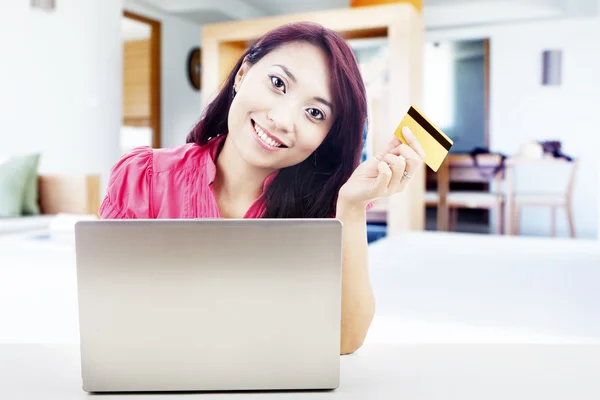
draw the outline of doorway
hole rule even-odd
[[[142,146],[161,147],[161,22],[126,11],[124,11],[122,19],[122,34],[123,52],[122,121],[120,139],[122,153],[126,153],[135,147]]]
[[[451,150],[452,153],[468,153],[477,147],[489,148],[489,39],[475,39],[471,40],[459,40],[437,41],[427,43],[425,51],[424,90],[424,107],[431,118],[435,120],[440,128],[453,139],[454,145]]]
[[[437,122],[441,129],[453,139],[454,143],[450,153],[468,155],[476,149],[489,149],[490,145],[489,131],[490,101],[490,38],[485,38],[459,40],[433,41],[426,43],[424,56],[425,60],[424,81],[424,107],[431,118]],[[489,233],[492,221],[489,209],[461,208],[458,212],[456,231],[474,233]],[[463,181],[451,175],[450,191],[463,191],[488,192],[490,184],[483,179],[479,181],[473,180]],[[436,230],[437,206],[430,206],[427,210],[427,230]],[[437,188],[436,174],[427,169],[427,189],[434,192]]]

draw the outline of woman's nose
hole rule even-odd
[[[276,108],[272,108],[267,114],[267,118],[273,125],[275,129],[284,133],[288,133],[293,131],[295,115],[291,107],[285,107],[281,106]]]

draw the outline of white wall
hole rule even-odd
[[[119,154],[119,130],[121,118],[121,47],[120,42],[121,0],[86,1],[76,0],[60,0],[54,13],[30,9],[30,1],[0,1],[0,154],[11,154],[37,151],[42,153],[40,168],[41,172],[62,173],[99,173],[105,176]]]
[[[183,20],[166,14],[157,9],[134,1],[126,0],[124,6],[126,10],[160,21],[162,25],[161,83],[162,147],[170,147],[184,144],[188,132],[199,119],[201,112],[201,92],[195,91],[188,82],[186,64],[188,53],[193,47],[201,45],[201,26]]]
[[[564,152],[581,158],[581,166],[575,189],[575,225],[579,237],[598,238],[600,200],[598,150],[600,143],[600,48],[600,18],[553,21],[427,32],[428,40],[456,39],[489,37],[491,41],[490,135],[491,149],[509,154],[514,153],[524,140],[562,140]],[[544,87],[540,85],[541,73],[541,52],[549,48],[563,49],[563,85],[558,87]],[[522,221],[522,234],[545,235],[549,233],[550,216],[548,211],[536,209],[525,209]],[[521,176],[520,187],[540,184],[544,187],[554,187],[559,176],[555,171],[531,170]],[[567,232],[563,214],[558,214],[559,234],[565,236]]]
[[[42,152],[40,171],[44,173],[99,173],[102,177],[102,193],[105,187],[109,171],[120,155],[119,139],[122,115],[122,51],[121,28],[123,0],[84,1],[76,0],[61,0],[54,11],[48,12],[31,9],[28,1],[0,1],[0,122],[0,156],[29,152]],[[163,23],[162,82],[162,118],[163,147],[183,144],[187,133],[200,116],[200,93],[193,90],[187,81],[185,66],[188,50],[201,43],[199,26],[130,4],[129,10],[158,19]]]

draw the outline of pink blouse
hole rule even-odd
[[[143,219],[166,218],[176,219],[181,218],[221,218],[218,206],[212,186],[216,173],[216,156],[225,135],[211,140],[205,145],[188,144],[173,148],[152,149],[151,147],[138,147],[122,157],[111,170],[106,195],[100,207],[100,217],[104,219],[121,219],[136,218]],[[247,211],[244,218],[260,218],[266,209],[262,194]],[[265,181],[263,189],[272,181],[276,174],[272,174]]]
[[[139,147],[124,155],[111,169],[106,195],[100,207],[99,214],[102,219],[182,219],[221,218],[217,201],[212,186],[216,173],[215,159],[225,136],[221,136],[210,140],[206,145],[187,144],[179,147],[154,149],[150,147]],[[262,193],[246,212],[244,218],[261,218],[264,214],[266,207]],[[263,191],[272,181],[278,173],[273,173],[264,182]],[[374,205],[370,202],[365,209],[370,210]]]

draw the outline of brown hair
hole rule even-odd
[[[323,142],[311,157],[296,165],[282,169],[265,191],[266,209],[264,218],[319,218],[335,216],[335,206],[339,189],[346,182],[360,162],[367,112],[366,95],[363,80],[353,51],[343,38],[335,32],[317,24],[304,22],[283,25],[267,33],[245,52],[230,73],[221,90],[214,99],[206,108],[201,119],[188,135],[187,142],[203,145],[213,136],[229,133],[227,122],[229,109],[233,99],[233,88],[236,74],[245,59],[251,66],[267,54],[281,46],[293,42],[301,41],[310,43],[324,50],[329,59],[329,67],[331,71],[331,90],[334,105],[337,111],[336,119]]]

